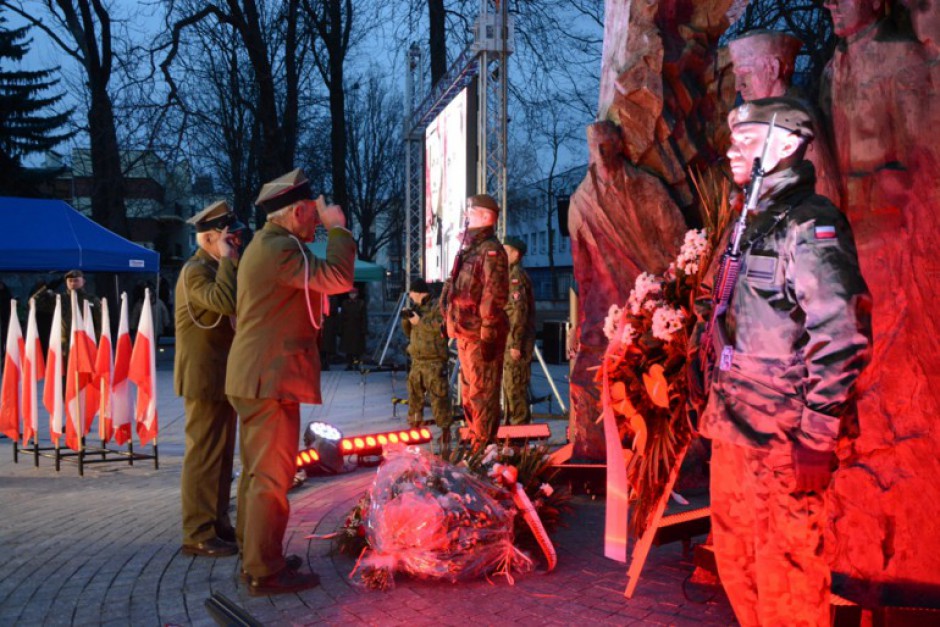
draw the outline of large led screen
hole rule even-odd
[[[468,164],[468,141],[471,136],[470,106],[468,90],[464,89],[429,125],[425,133],[425,280],[430,281],[442,281],[448,278],[452,264],[460,245],[460,234],[463,229],[464,207],[468,193],[468,179],[472,164]]]

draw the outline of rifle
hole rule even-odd
[[[722,371],[730,370],[735,349],[727,338],[722,318],[729,306],[740,271],[742,259],[741,241],[743,237],[748,213],[755,210],[759,199],[765,173],[763,164],[766,160],[771,135],[775,127],[776,113],[772,118],[763,144],[761,156],[753,161],[750,184],[746,191],[746,200],[740,216],[736,222],[726,250],[723,255],[712,294],[712,312],[703,334],[699,354],[699,363],[703,377],[704,388],[706,392],[712,379],[716,358],[718,357],[718,368]],[[721,345],[720,356],[717,355],[716,344]]]

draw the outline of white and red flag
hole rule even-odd
[[[113,434],[113,423],[111,415],[112,408],[111,403],[111,385],[113,373],[113,357],[110,328],[110,320],[107,299],[101,298],[101,328],[95,364],[95,387],[99,393],[99,411],[98,430],[100,439],[104,443],[109,442]]]
[[[24,342],[16,308],[16,300],[11,300],[10,304],[12,311],[7,333],[2,381],[0,385],[0,431],[12,439],[17,440],[20,434],[20,423],[22,416],[22,406],[21,389]]]
[[[50,432],[53,442],[57,445],[63,433],[63,422],[65,414],[63,396],[63,376],[64,372],[62,350],[62,320],[61,295],[56,295],[56,305],[51,328],[48,352],[46,362],[46,370],[43,394],[43,403],[50,416]]]
[[[157,436],[158,428],[155,353],[156,348],[149,288],[146,289],[136,337],[133,348],[128,376],[137,386],[136,415],[137,432],[141,445],[146,445]]]
[[[112,433],[116,443],[122,445],[131,439],[131,404],[128,374],[131,360],[132,348],[129,332],[129,320],[127,294],[122,292],[118,334],[117,337],[111,383],[111,409],[110,416],[106,417],[106,430]],[[110,419],[110,427],[107,423]]]
[[[27,329],[23,358],[23,394],[22,398],[23,416],[23,446],[27,446],[30,440],[35,438],[38,445],[38,416],[39,412],[38,399],[38,381],[44,377],[45,367],[41,342],[39,337],[36,319],[36,305],[34,299],[30,299]]]
[[[86,300],[83,305],[83,319],[84,335],[83,339],[86,343],[89,357],[91,362],[91,369],[89,381],[84,391],[85,397],[85,403],[83,435],[87,435],[90,431],[94,416],[98,413],[100,405],[100,394],[96,377],[97,342],[90,302]]]
[[[66,426],[66,446],[77,451],[81,449],[81,438],[85,435],[86,392],[92,380],[94,371],[93,356],[89,349],[90,341],[87,337],[82,316],[80,312],[76,294],[73,290],[70,294],[71,300],[71,325],[69,349],[66,371],[65,398]]]

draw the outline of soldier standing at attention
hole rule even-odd
[[[101,324],[101,307],[99,298],[89,294],[84,290],[86,281],[82,269],[72,269],[64,275],[66,290],[61,300],[62,304],[62,319],[61,323],[62,335],[62,347],[63,363],[67,360],[70,345],[71,325],[72,320],[71,309],[71,292],[76,291],[79,313],[83,313],[85,301],[89,301],[95,332],[100,334]],[[55,298],[53,293],[50,299],[54,308]]]
[[[408,390],[409,424],[414,427],[420,427],[423,422],[423,409],[426,394],[430,395],[432,412],[436,424],[442,431],[440,442],[443,450],[449,447],[452,416],[448,385],[447,368],[448,355],[447,340],[442,331],[442,318],[438,299],[431,298],[427,283],[420,277],[411,280],[409,296],[414,304],[410,317],[402,316],[401,323],[403,331],[409,339],[408,352],[412,360],[408,378]]]
[[[236,274],[238,254],[230,233],[244,228],[225,201],[218,201],[208,206],[188,221],[195,226],[198,249],[182,268],[175,290],[176,314],[176,347],[174,373],[175,394],[184,398],[186,442],[181,479],[183,541],[182,552],[188,555],[219,557],[237,554],[235,535],[228,513],[230,499],[237,415],[225,395],[225,366],[234,335],[233,321],[236,299]]]
[[[534,294],[530,278],[521,265],[522,259],[528,250],[525,242],[517,238],[508,237],[503,241],[509,264],[509,295],[506,310],[509,321],[509,330],[504,361],[502,385],[507,423],[515,425],[531,423],[531,414],[528,399],[529,384],[531,376],[531,362],[535,343],[536,327]]]
[[[470,428],[475,447],[483,446],[495,437],[499,424],[501,379],[508,324],[505,308],[508,290],[507,259],[504,249],[494,234],[500,208],[490,195],[483,194],[470,197],[467,202],[467,229],[441,300],[449,337],[457,339],[464,418]]]
[[[743,261],[726,315],[717,319],[729,344],[715,346],[715,353],[724,356],[711,384],[709,397],[702,417],[701,433],[714,441],[711,468],[711,504],[715,551],[719,575],[741,625],[829,625],[830,574],[823,547],[827,493],[838,437],[858,434],[854,386],[870,354],[870,296],[860,272],[853,235],[845,216],[826,198],[816,193],[814,168],[804,155],[815,134],[810,115],[799,102],[788,98],[766,98],[746,103],[729,114],[732,142],[728,154],[735,183],[743,187],[750,181],[752,164],[768,140],[763,186],[742,238]],[[768,136],[769,124],[776,113],[776,129]]]
[[[320,580],[315,573],[302,573],[289,566],[282,549],[289,512],[287,493],[294,476],[300,429],[300,403],[321,403],[318,335],[323,322],[323,301],[327,295],[346,292],[352,287],[356,246],[340,207],[311,200],[311,188],[303,172],[297,169],[263,186],[256,204],[267,214],[267,222],[249,243],[239,263],[237,293],[237,328],[229,357],[226,376],[226,392],[239,417],[242,470],[238,488],[236,533],[243,558],[242,566],[251,596],[296,592],[316,586]],[[319,221],[329,231],[325,261],[314,257],[305,244],[312,241]]]

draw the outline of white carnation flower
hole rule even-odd
[[[683,244],[676,260],[676,266],[686,274],[693,274],[698,272],[701,260],[707,252],[709,247],[706,233],[704,229],[692,229],[686,232]]]
[[[607,317],[605,318],[603,331],[608,340],[611,341],[619,334],[623,310],[617,304],[612,304],[609,309]]]
[[[682,310],[665,307],[661,307],[654,312],[652,320],[652,333],[654,337],[663,341],[667,342],[671,341],[674,333],[682,329],[683,325],[684,315]]]

